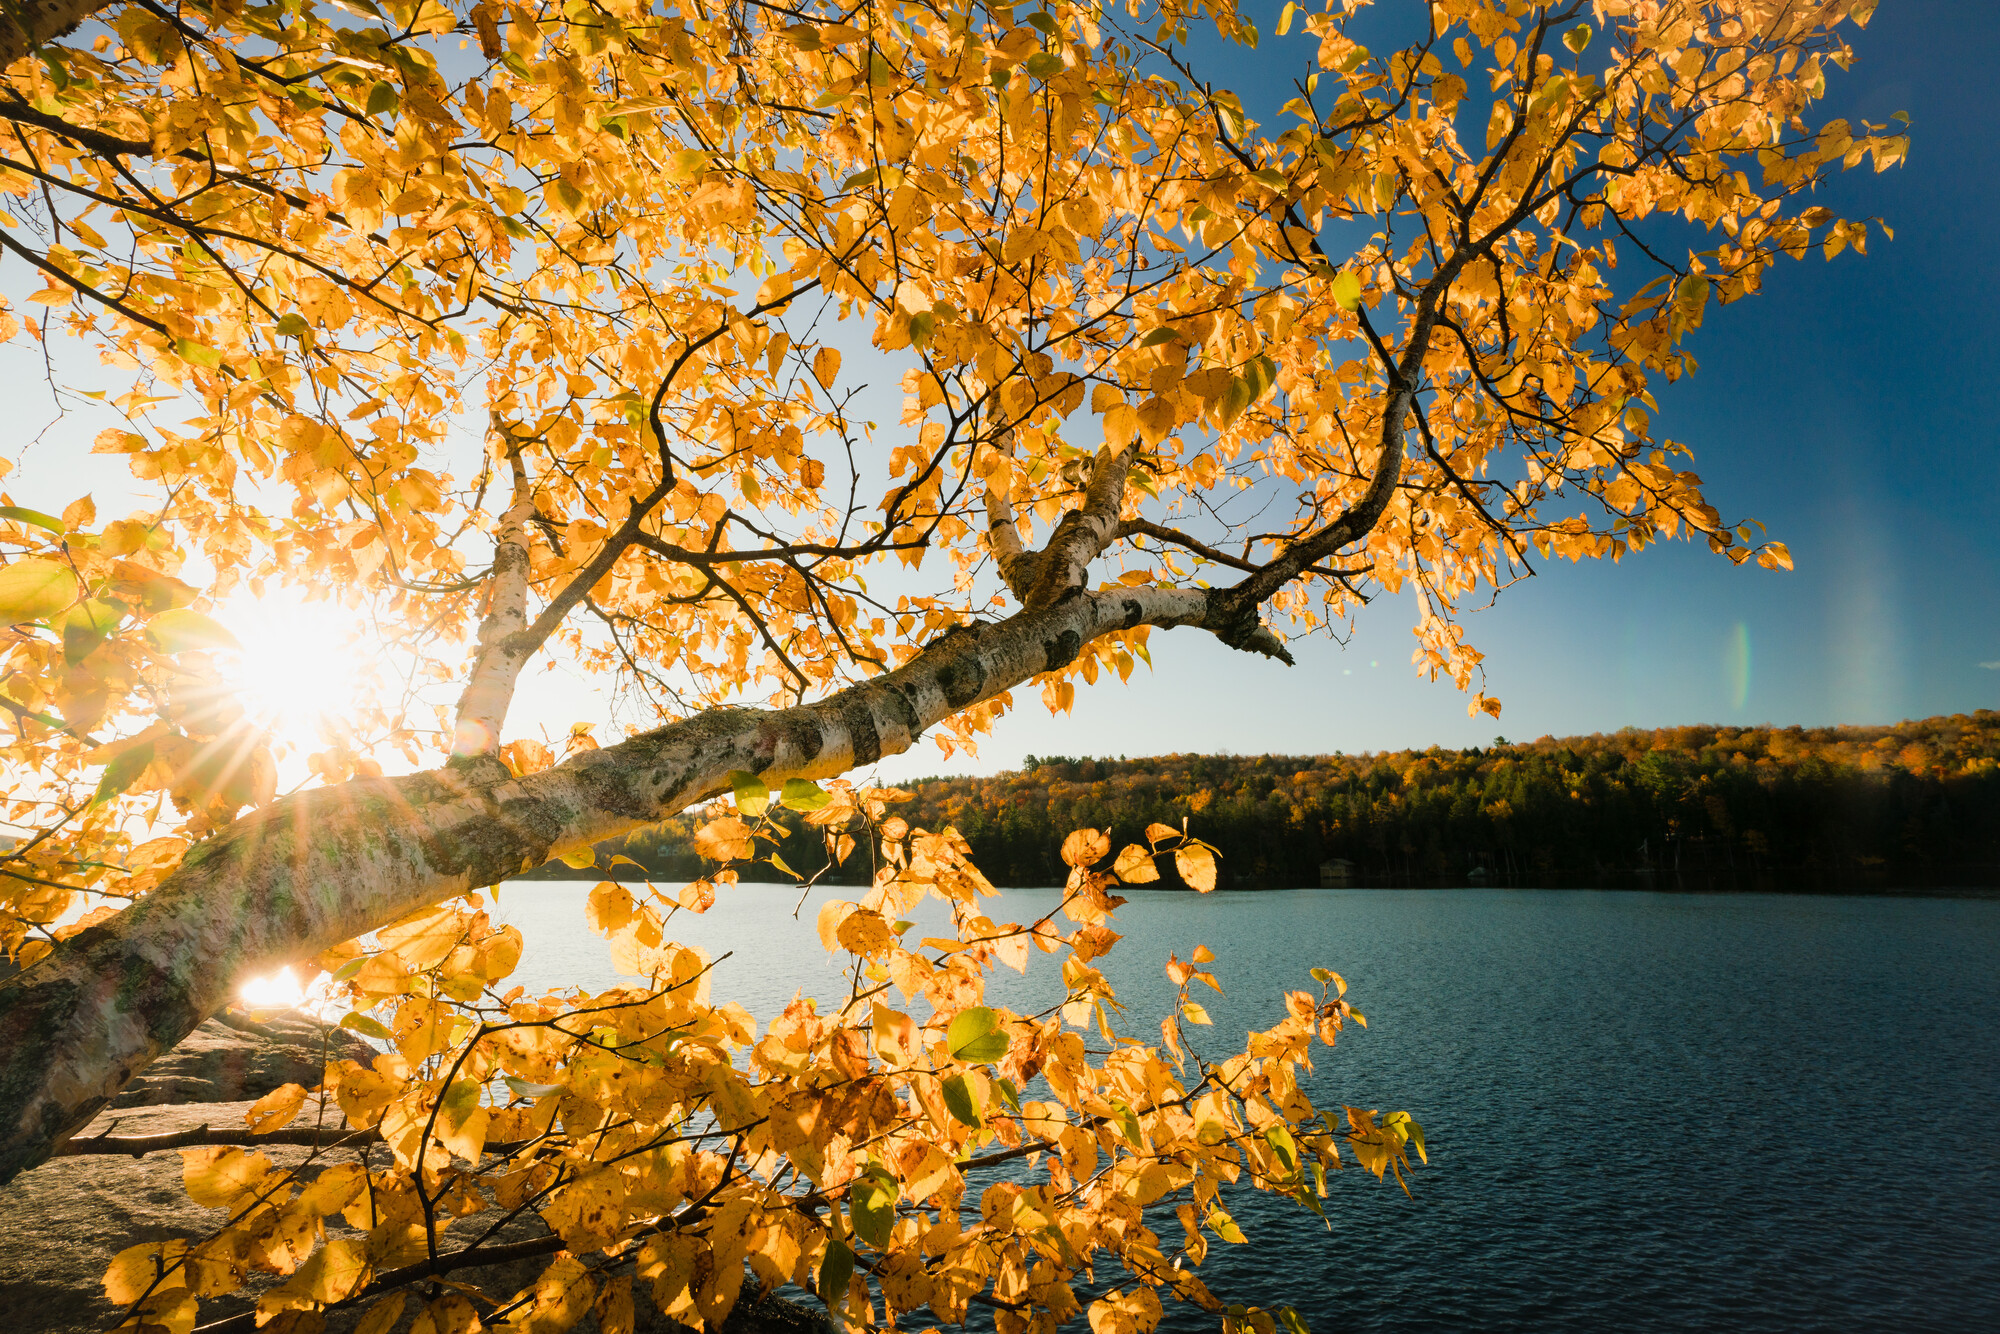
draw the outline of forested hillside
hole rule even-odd
[[[1983,710],[1884,727],[1798,728],[1687,727],[1495,744],[1487,748],[1302,756],[1170,755],[1146,758],[1031,757],[1025,769],[985,778],[933,778],[906,785],[914,800],[900,811],[914,826],[955,825],[969,839],[981,868],[999,884],[1050,884],[1063,878],[1057,849],[1071,828],[1109,826],[1117,844],[1138,838],[1150,822],[1182,825],[1221,852],[1224,886],[1317,885],[1323,861],[1346,859],[1358,884],[1462,883],[1478,867],[1493,881],[1563,883],[1651,874],[1811,872],[1838,879],[1991,870],[2000,862],[2000,713]],[[676,824],[638,841],[627,852],[663,869],[688,832]],[[804,871],[825,861],[801,836],[784,847],[785,860]]]

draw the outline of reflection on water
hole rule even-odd
[[[1209,1004],[1216,1044],[1281,1014],[1281,997],[1319,963],[1339,969],[1370,1024],[1323,1058],[1309,1091],[1315,1103],[1410,1109],[1427,1129],[1432,1165],[1415,1174],[1413,1199],[1352,1169],[1332,1180],[1331,1232],[1285,1202],[1230,1201],[1251,1244],[1213,1247],[1202,1274],[1225,1299],[1296,1305],[1314,1330],[2000,1328],[2000,1035],[1992,990],[2000,901],[1496,890],[1306,890],[1208,896],[1136,890],[1113,924],[1127,936],[1104,964],[1143,1033],[1171,994],[1159,964],[1206,943],[1228,994]],[[795,890],[752,884],[724,894],[705,917],[676,917],[677,936],[720,956],[713,992],[767,1018],[799,991],[830,1000],[847,985],[812,928],[822,890],[794,920]],[[582,928],[583,884],[520,881],[503,891],[498,913],[528,937],[519,982],[613,985],[605,945]],[[992,999],[1019,1008],[1046,1002],[1056,985],[1047,963],[1024,979],[999,974]],[[987,910],[997,920],[1030,920],[1055,902],[1054,890],[1009,890]],[[1210,1329],[1214,1322],[1187,1307],[1169,1307],[1169,1328]]]

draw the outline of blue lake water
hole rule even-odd
[[[1215,1046],[1281,1014],[1281,996],[1318,964],[1341,971],[1369,1024],[1317,1059],[1313,1101],[1409,1111],[1426,1127],[1432,1165],[1415,1173],[1412,1199],[1353,1168],[1331,1179],[1330,1231],[1285,1201],[1230,1199],[1250,1244],[1213,1244],[1202,1276],[1224,1300],[1295,1305],[1313,1330],[2000,1329],[2000,1017],[1994,997],[2000,899],[1472,890],[1309,890],[1207,895],[1134,890],[1113,924],[1126,936],[1105,963],[1138,1032],[1153,1031],[1170,993],[1159,964],[1207,944],[1228,995],[1210,1000]],[[812,930],[821,890],[794,921],[795,890],[752,884],[723,895],[705,917],[677,916],[674,934],[719,956],[714,993],[768,1018],[798,991],[830,999],[846,985]],[[582,930],[583,884],[521,882],[506,887],[499,910],[529,937],[520,982],[613,985],[605,946]],[[1047,1000],[1054,969],[1003,974],[991,995],[1000,1004]],[[1008,890],[987,909],[996,920],[1028,921],[1054,904],[1055,890]],[[1194,1308],[1169,1306],[1169,1329],[1214,1329]]]

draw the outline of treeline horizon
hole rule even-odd
[[[1822,881],[1865,883],[1898,876],[1926,879],[2000,869],[2000,712],[1981,710],[1881,726],[1793,727],[1698,725],[1516,742],[1497,737],[1491,746],[1296,756],[1179,753],[1149,757],[1028,756],[1022,768],[986,777],[935,776],[901,784],[913,798],[894,812],[920,828],[957,827],[996,886],[1053,885],[1065,878],[1058,848],[1072,828],[1109,828],[1115,846],[1140,839],[1150,823],[1183,827],[1219,852],[1223,888],[1320,885],[1325,865],[1353,884],[1649,882],[1662,876],[1752,878],[1803,874]],[[694,876],[704,869],[686,843],[697,820],[681,819],[641,832],[615,849],[657,875]],[[786,864],[808,874],[826,862],[817,832],[801,830],[780,848]],[[843,882],[868,878],[866,850],[830,878]],[[1163,885],[1178,885],[1168,864]]]

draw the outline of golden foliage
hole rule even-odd
[[[46,282],[0,336],[81,339],[129,380],[95,445],[154,500],[108,521],[86,496],[52,515],[0,496],[9,816],[23,831],[0,864],[0,949],[27,963],[76,930],[83,892],[123,904],[158,887],[198,840],[273,796],[274,757],[228,691],[217,598],[279,584],[369,605],[411,682],[493,681],[499,660],[553,646],[673,718],[758,697],[792,705],[907,663],[1005,603],[985,571],[1000,556],[1020,600],[1108,552],[1133,617],[1030,668],[1051,708],[1148,658],[1151,625],[1201,623],[1234,646],[1285,657],[1279,634],[1337,627],[1373,590],[1417,592],[1416,668],[1474,690],[1480,660],[1454,613],[1525,574],[1531,555],[1616,558],[1672,536],[1783,567],[1788,552],[1711,506],[1682,446],[1652,434],[1653,388],[1693,369],[1687,339],[1782,258],[1865,249],[1870,229],[1808,201],[1829,171],[1898,161],[1907,143],[1882,127],[1806,120],[1874,0],[1596,1],[1580,26],[1574,7],[1438,0],[1409,47],[1373,53],[1349,36],[1352,0],[1283,13],[1314,69],[1269,127],[1188,66],[1196,30],[1255,46],[1233,3],[1053,4],[1030,15],[962,0],[681,10],[630,1],[115,4],[3,72],[0,238]],[[588,912],[630,985],[592,996],[500,992],[523,947],[471,898],[423,910],[323,959],[383,1055],[330,1067],[318,1098],[388,1147],[389,1164],[360,1178],[220,1146],[188,1150],[189,1194],[233,1213],[208,1242],[127,1251],[106,1281],[137,1322],[190,1330],[199,1299],[278,1273],[259,1314],[291,1324],[321,1305],[371,1302],[454,1215],[534,1208],[565,1248],[537,1283],[496,1312],[446,1290],[414,1316],[419,1334],[630,1323],[630,1278],[697,1331],[719,1324],[748,1282],[807,1284],[855,1321],[989,1305],[1003,1334],[1086,1315],[1097,1334],[1151,1329],[1166,1293],[1227,1312],[1177,1259],[1241,1237],[1221,1192],[1248,1183],[1314,1208],[1344,1142],[1372,1173],[1402,1175],[1422,1135],[1405,1116],[1316,1107],[1299,1089],[1309,1050],[1355,1016],[1324,980],[1234,1055],[1206,1056],[1181,1031],[1208,1018],[1182,983],[1157,1048],[1130,1038],[1101,970],[1120,881],[1146,883],[1166,850],[1188,884],[1214,887],[1213,849],[1162,825],[1116,858],[1106,832],[1072,833],[1062,909],[1034,923],[993,923],[962,839],[889,816],[897,792],[743,775],[694,843],[719,861],[759,857],[773,819],[821,829],[832,861],[875,868],[865,897],[821,907],[821,939],[850,962],[850,998],[826,1015],[802,1000],[765,1026],[708,993],[710,959],[671,938],[673,914],[708,907],[729,869],[668,898],[601,888]],[[385,688],[311,764],[317,779],[375,793],[379,745],[418,763],[452,738]],[[1056,954],[1066,999],[1047,1015],[985,1006],[987,970]],[[855,417],[862,341],[905,395],[892,429]],[[1274,531],[1192,531],[1238,491],[1282,498]],[[946,746],[970,743],[1013,698],[976,680],[944,724]],[[561,762],[547,743],[474,737],[519,782]],[[1082,1309],[1072,1283],[1101,1254],[1134,1279]],[[928,896],[949,906],[954,933],[910,942],[907,912]],[[1700,248],[1650,250],[1632,230],[1671,220]],[[1173,1205],[1187,1235],[1171,1258],[1148,1210]],[[284,1091],[252,1113],[260,1133],[307,1104]],[[532,590],[543,606],[524,628],[494,628]],[[869,579],[918,570],[892,604]],[[980,1173],[1031,1160],[1033,1186]],[[491,423],[481,449],[453,436],[466,419]],[[366,1240],[324,1240],[336,1212]],[[1148,620],[1139,596],[1186,595]]]

